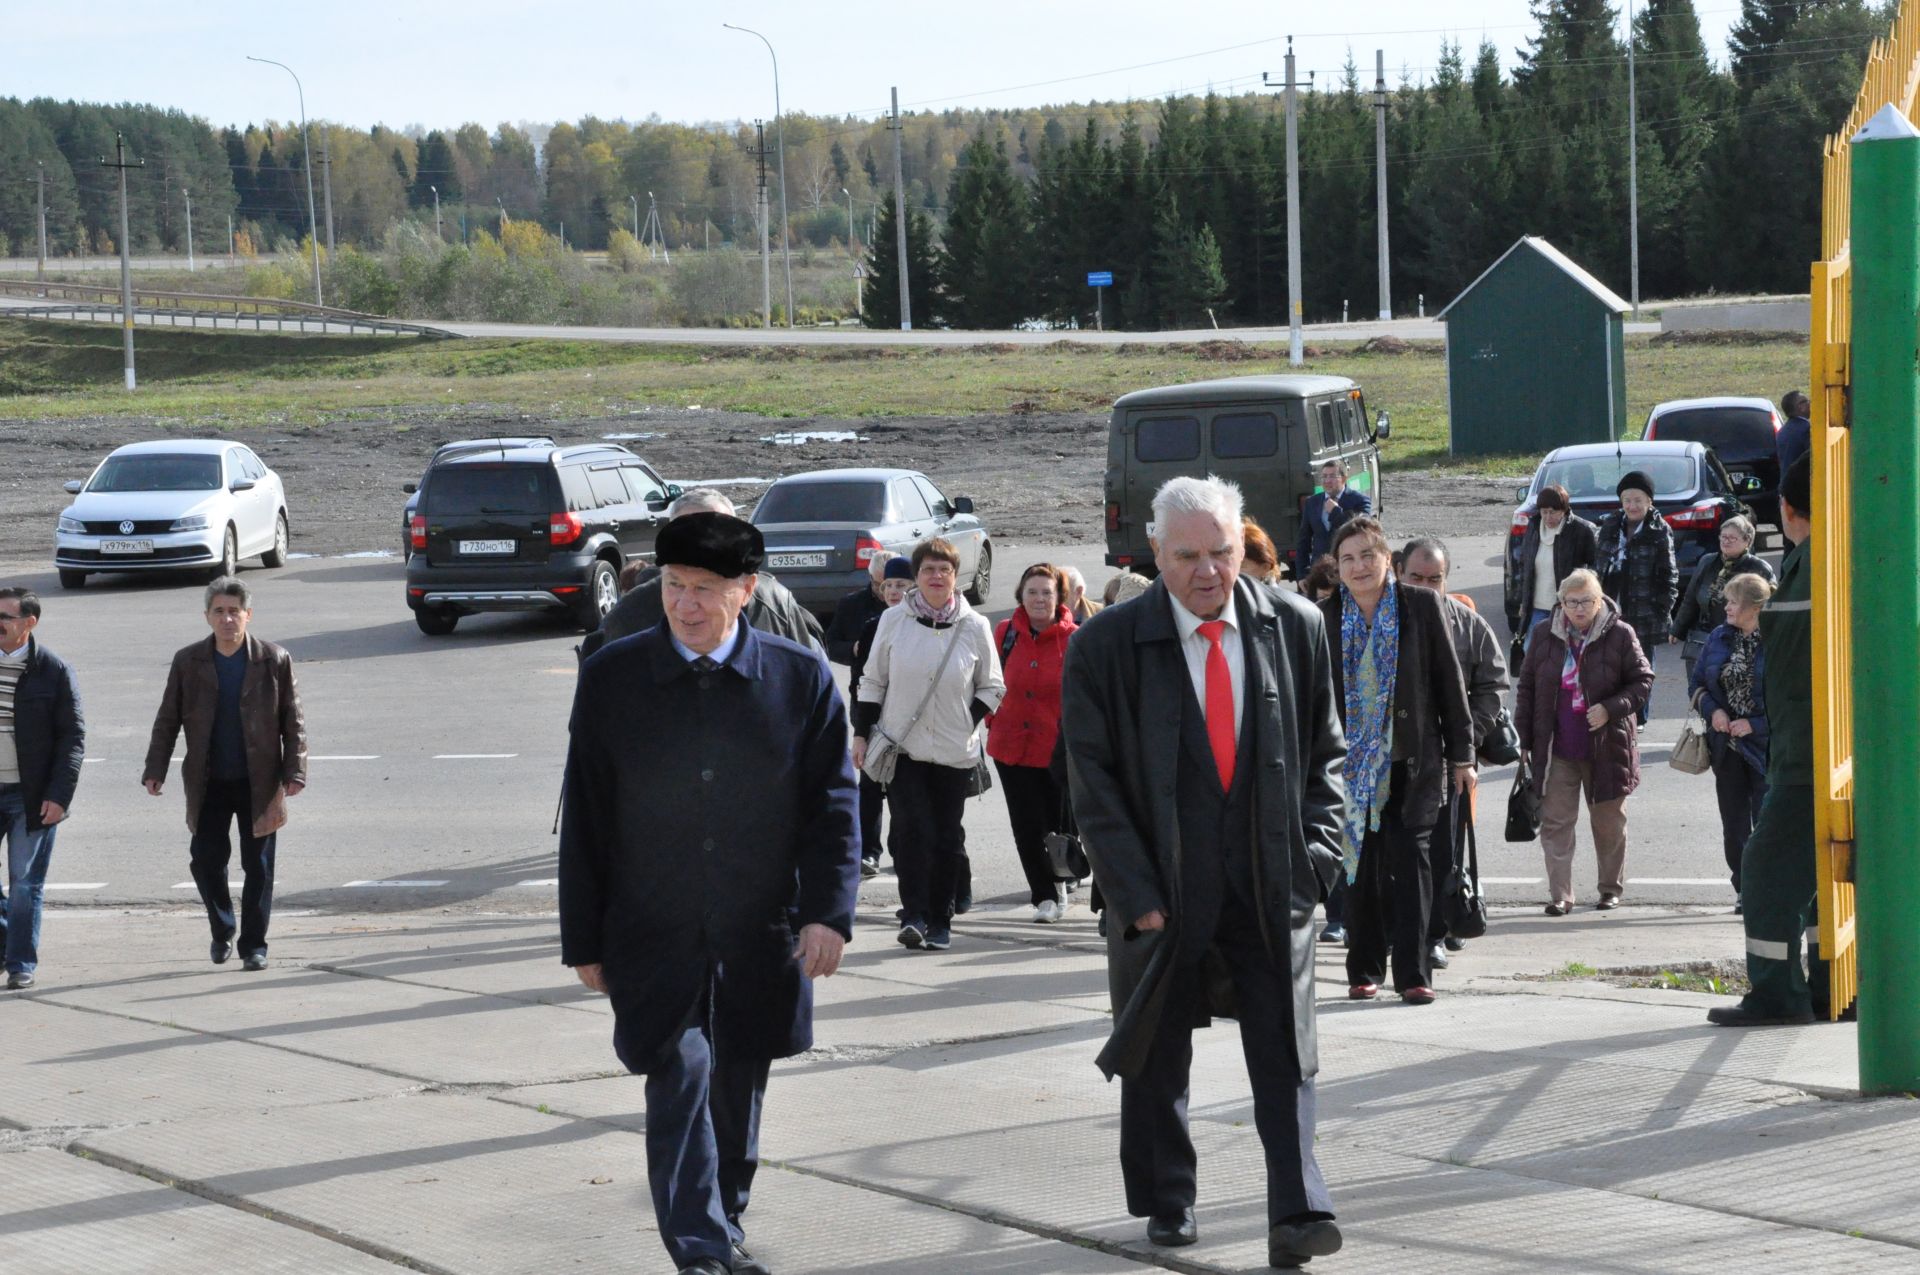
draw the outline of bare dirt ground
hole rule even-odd
[[[771,479],[804,470],[864,464],[922,470],[949,495],[971,495],[996,538],[1009,543],[1096,543],[1100,540],[1107,418],[1105,413],[862,420],[770,418],[709,410],[643,410],[614,419],[549,421],[536,416],[472,406],[457,413],[357,412],[311,428],[272,427],[218,431],[252,447],[287,483],[295,551],[323,555],[398,549],[402,483],[416,479],[435,445],[455,438],[545,432],[567,444],[614,438],[647,459],[671,482],[721,484],[744,508]],[[69,500],[60,484],[83,477],[114,446],[168,436],[209,436],[191,421],[117,415],[87,420],[0,422],[0,559],[29,560],[51,555],[55,520]],[[1496,534],[1507,526],[1513,482],[1435,471],[1394,471],[1384,478],[1387,523],[1392,536]],[[852,434],[853,441],[770,442],[769,437],[809,433]]]

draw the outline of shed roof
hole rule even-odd
[[[1614,313],[1625,314],[1632,310],[1631,304],[1609,289],[1588,272],[1544,239],[1536,236],[1523,236],[1466,288],[1435,317],[1443,320],[1487,278],[1500,268],[1514,253],[1525,247],[1532,248]]]

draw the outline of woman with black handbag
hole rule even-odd
[[[1583,569],[1572,572],[1561,585],[1559,606],[1537,631],[1517,683],[1516,716],[1522,749],[1522,766],[1531,770],[1534,791],[1540,800],[1540,833],[1550,897],[1544,911],[1550,916],[1566,916],[1575,905],[1572,877],[1576,821],[1584,795],[1599,865],[1599,911],[1617,907],[1624,892],[1627,823],[1624,803],[1640,780],[1635,717],[1652,693],[1653,673],[1634,630],[1603,593],[1596,573]]]
[[[853,707],[853,759],[856,767],[890,788],[890,803],[899,837],[895,856],[902,903],[899,942],[908,948],[948,948],[963,835],[964,804],[984,755],[976,727],[1002,700],[1004,686],[988,620],[970,607],[958,589],[959,552],[946,540],[936,537],[918,543],[910,555],[916,587],[903,605],[886,611],[878,623]]]
[[[1057,875],[1047,853],[1048,836],[1059,831],[1063,794],[1048,768],[1059,734],[1062,674],[1067,643],[1077,626],[1062,600],[1065,595],[1063,572],[1052,564],[1040,563],[1026,568],[1016,587],[1017,610],[1002,623],[995,637],[1006,688],[999,708],[988,719],[987,751],[1000,778],[1017,853],[1029,885],[1035,923],[1052,923],[1061,920],[1070,904],[1067,878]]]

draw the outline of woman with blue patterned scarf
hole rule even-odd
[[[1332,544],[1342,586],[1321,604],[1330,637],[1338,640],[1334,687],[1348,742],[1345,774],[1347,797],[1343,842],[1346,882],[1347,968],[1351,999],[1374,1000],[1391,964],[1394,988],[1409,1004],[1430,1004],[1435,1000],[1426,932],[1434,892],[1428,848],[1449,784],[1463,793],[1476,783],[1471,718],[1465,685],[1437,593],[1391,581],[1391,551],[1378,521],[1360,516],[1341,526]]]

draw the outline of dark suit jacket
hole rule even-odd
[[[1348,485],[1337,498],[1339,508],[1323,522],[1324,492],[1309,497],[1301,518],[1295,561],[1296,575],[1303,578],[1314,562],[1329,552],[1332,535],[1351,517],[1371,513],[1371,499],[1365,494]]]
[[[80,696],[73,670],[59,657],[30,637],[25,668],[14,692],[13,728],[28,830],[41,830],[40,808],[48,800],[70,811],[85,755],[85,726]]]
[[[845,595],[838,604],[825,634],[826,653],[831,661],[849,665],[853,662],[855,647],[869,621],[874,620],[888,608],[885,601],[869,586]]]
[[[849,937],[858,886],[857,790],[849,756],[846,710],[826,664],[816,653],[749,627],[723,668],[703,675],[682,658],[661,627],[609,644],[582,666],[572,716],[559,861],[562,958],[566,965],[602,964],[616,1017],[616,1048],[631,1070],[645,1071],[714,978],[716,1031],[739,1057],[784,1057],[811,1047],[811,986],[792,958],[798,929],[819,922]]]
[[[1472,717],[1463,676],[1439,593],[1396,583],[1387,586],[1398,591],[1400,611],[1400,642],[1395,684],[1393,759],[1408,763],[1409,791],[1403,795],[1403,819],[1410,828],[1429,827],[1437,821],[1450,778],[1447,767],[1473,763],[1475,752]],[[1343,727],[1346,719],[1340,633],[1344,588],[1319,603],[1329,634],[1336,696]]]
[[[1183,920],[1182,852],[1176,790],[1184,700],[1193,695],[1164,579],[1138,597],[1092,616],[1068,645],[1063,678],[1063,720],[1072,808],[1113,922],[1108,928],[1109,975],[1116,1024],[1099,1063],[1108,1074],[1138,1075],[1165,1005],[1174,933]],[[1320,615],[1297,594],[1267,588],[1242,575],[1234,596],[1246,650],[1245,732],[1253,741],[1251,798],[1254,905],[1269,953],[1292,971],[1294,1043],[1302,1076],[1318,1070],[1314,1016],[1312,915],[1339,870],[1345,745],[1335,706],[1329,648]],[[1170,931],[1137,933],[1130,923],[1156,909],[1169,915]],[[1215,999],[1210,1008],[1225,1015],[1229,1008]]]

